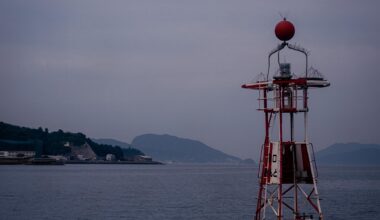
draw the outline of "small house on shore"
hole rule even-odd
[[[116,159],[115,155],[113,154],[107,154],[106,157],[106,161],[115,161]]]
[[[21,158],[30,157],[35,157],[39,148],[39,144],[35,141],[24,141],[4,140],[0,140],[0,157],[7,158],[13,158],[17,157]]]

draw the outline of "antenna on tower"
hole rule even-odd
[[[282,20],[285,20],[286,19],[284,15],[283,16],[282,12],[278,12]]]
[[[288,18],[290,13],[288,11],[286,12],[279,12],[281,11],[278,12],[280,17],[281,17],[281,20],[287,20],[287,18]]]

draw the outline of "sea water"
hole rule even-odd
[[[13,166],[0,166],[0,219],[8,220],[19,219],[130,219],[247,219],[252,219],[255,211],[258,186],[257,173],[257,167],[242,165],[85,165],[39,166],[15,165]],[[321,204],[326,219],[356,219],[380,219],[380,167],[320,167],[318,185],[322,200]]]

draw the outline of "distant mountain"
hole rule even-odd
[[[257,165],[255,161],[252,159],[249,158],[247,159],[242,160],[240,164],[253,165]]]
[[[342,143],[338,143],[330,146],[316,153],[316,157],[317,163],[323,164],[338,165],[380,165],[380,145],[372,144],[348,143],[344,144]]]
[[[199,141],[176,137],[175,136],[167,135],[146,134],[135,137],[131,145],[136,148],[155,158],[156,160],[161,161],[167,161],[187,163],[237,163],[241,162],[241,159],[224,153],[218,150],[212,148]]]

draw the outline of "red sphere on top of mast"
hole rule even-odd
[[[294,25],[290,22],[285,19],[287,18],[284,18],[284,20],[279,22],[276,26],[275,29],[275,34],[279,40],[280,39],[282,41],[287,41],[291,39],[294,35],[295,31]]]

